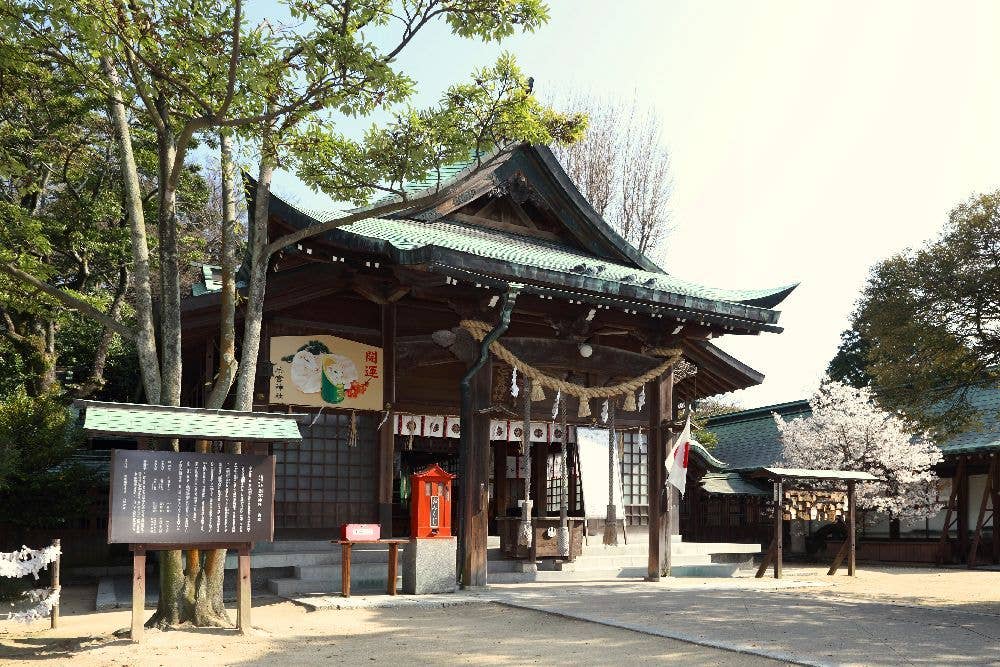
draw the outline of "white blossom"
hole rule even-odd
[[[782,441],[784,463],[791,467],[864,471],[873,474],[880,481],[859,483],[857,495],[859,507],[883,516],[910,521],[935,515],[940,508],[933,466],[943,459],[941,451],[925,432],[914,432],[904,418],[877,407],[869,388],[859,389],[827,379],[810,400],[811,416],[785,420],[776,413],[774,417]]]

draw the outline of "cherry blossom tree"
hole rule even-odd
[[[877,477],[880,481],[859,484],[857,499],[860,508],[892,520],[912,521],[934,515],[941,508],[932,467],[943,458],[939,448],[925,433],[915,431],[909,422],[897,414],[885,411],[876,404],[869,388],[856,388],[827,378],[810,400],[811,415],[786,421],[776,413],[774,417],[782,442],[784,464],[793,467],[866,471]]]

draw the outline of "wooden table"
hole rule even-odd
[[[397,595],[397,589],[396,583],[398,568],[398,549],[400,544],[408,543],[410,539],[381,539],[365,541],[331,540],[341,545],[342,549],[342,597],[350,597],[350,580],[352,545],[357,544],[389,544],[387,595]]]

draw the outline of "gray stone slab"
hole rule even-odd
[[[768,589],[748,584],[738,588],[708,590],[672,587],[668,584],[641,583],[620,585],[522,586],[491,590],[492,599],[505,604],[699,644],[804,664],[829,665],[891,665],[915,663],[959,665],[1000,664],[1000,616],[958,608],[892,604],[851,598],[829,596],[819,591]]]
[[[455,592],[457,585],[456,578],[457,538],[444,538],[411,539],[401,558],[403,562],[402,568],[403,592],[412,595],[447,593]]]

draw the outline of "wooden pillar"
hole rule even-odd
[[[465,470],[465,479],[459,479],[463,515],[465,519],[461,525],[459,538],[463,544],[461,570],[461,581],[464,588],[485,586],[487,582],[486,562],[488,525],[489,416],[478,412],[489,405],[491,390],[491,364],[488,360],[472,379],[469,389],[472,401],[462,402],[471,406],[470,412],[461,414],[461,429],[470,429],[467,448],[460,448],[460,469]]]
[[[993,454],[994,460],[992,484],[992,504],[993,508],[992,519],[992,562],[995,564],[1000,564],[1000,454]]]
[[[783,506],[784,492],[782,480],[780,478],[774,482],[774,487],[775,509],[773,521],[773,527],[774,531],[773,538],[774,560],[773,564],[774,572],[774,578],[781,578],[782,574],[783,558]]]
[[[533,487],[532,491],[534,516],[539,517],[545,517],[547,513],[547,471],[548,445],[544,443],[535,443],[532,449],[532,483]],[[530,434],[530,425],[528,425],[529,432]]]
[[[494,502],[494,510],[497,517],[505,516],[510,503],[509,492],[509,487],[506,476],[507,443],[504,441],[492,444],[493,451]]]
[[[577,501],[579,492],[579,478],[577,474],[577,448],[576,443],[567,443],[567,455],[569,484],[568,507],[568,513],[574,514],[578,505]],[[586,521],[583,520],[584,533],[586,534]],[[565,437],[569,437],[568,430]]]
[[[56,558],[52,566],[51,583],[51,587],[56,591],[60,591],[60,576],[61,552]],[[51,625],[53,629],[58,626],[59,616],[59,604],[55,604],[51,609],[50,615]],[[53,539],[53,545],[57,550],[61,550],[61,539]]]
[[[247,634],[251,626],[251,608],[252,604],[251,591],[251,563],[250,558],[251,544],[241,544],[238,549],[237,616],[237,628],[241,634]]]
[[[383,423],[378,436],[378,519],[381,526],[381,535],[389,539],[393,536],[392,521],[392,506],[394,442],[393,408],[396,401],[396,352],[395,348],[396,328],[396,303],[388,303],[381,306],[381,321],[383,365],[383,387],[385,408],[390,412]]]
[[[658,581],[664,576],[669,576],[671,566],[669,534],[671,529],[670,514],[670,495],[665,488],[666,480],[665,462],[670,439],[666,423],[672,419],[673,393],[673,375],[672,371],[650,382],[648,386],[648,410],[647,465],[647,496],[649,505],[647,581]]]
[[[847,537],[848,545],[848,576],[855,576],[856,568],[856,481],[848,481],[848,533]]]
[[[145,545],[133,545],[133,575],[131,621],[131,641],[136,642],[141,642],[143,637],[145,604],[145,594],[146,584],[145,580],[146,558]]]
[[[964,465],[960,467],[960,476],[957,481],[959,485],[958,490],[957,527],[958,535],[959,553],[963,558],[968,554],[969,546],[969,477],[967,456]]]

